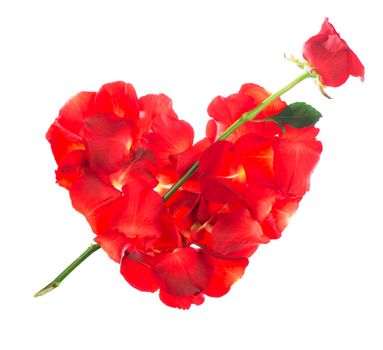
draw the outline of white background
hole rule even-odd
[[[383,349],[382,222],[382,95],[382,24],[378,1],[227,1],[26,1],[8,0],[0,4],[0,171],[1,229],[0,262],[1,275],[0,304],[0,349],[23,349],[205,349]],[[284,97],[287,102],[306,101],[319,109],[324,116],[320,124],[324,152],[312,180],[312,188],[281,239],[261,248],[253,257],[243,279],[236,284],[228,295],[219,299],[207,299],[203,305],[187,311],[172,309],[163,305],[155,295],[138,292],[128,285],[119,274],[119,267],[101,251],[94,254],[55,291],[37,300],[31,297],[86,248],[94,236],[82,216],[72,209],[67,192],[54,183],[55,164],[44,135],[60,108],[69,97],[82,90],[96,90],[105,82],[123,80],[133,83],[139,95],[162,92],[170,96],[180,117],[189,121],[198,131],[197,138],[201,137],[207,118],[206,109],[213,96],[235,93],[243,82],[256,82],[274,92],[300,73],[294,65],[283,59],[283,52],[300,55],[302,43],[316,33],[326,15],[359,56],[366,68],[366,82],[353,79],[341,88],[328,91],[334,100],[324,99],[309,80]]]

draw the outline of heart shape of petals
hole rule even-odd
[[[248,264],[248,260],[258,247],[280,237],[303,197],[310,187],[310,176],[318,161],[323,146],[316,138],[319,130],[313,126],[296,129],[287,126],[283,131],[277,123],[261,121],[277,114],[287,106],[279,97],[258,115],[255,122],[248,122],[239,128],[224,141],[216,141],[228,127],[245,113],[259,105],[270,93],[258,85],[245,83],[237,93],[226,97],[218,96],[209,104],[208,111],[211,118],[207,124],[205,138],[194,144],[194,130],[186,121],[180,120],[174,111],[170,98],[162,94],[151,94],[138,98],[132,85],[119,81],[103,85],[98,92],[80,92],[66,103],[46,134],[58,166],[56,172],[57,183],[69,191],[73,207],[85,217],[95,235],[94,239],[113,260],[120,264],[120,271],[126,281],[136,289],[147,292],[159,291],[160,300],[168,306],[186,309],[203,303],[204,296],[221,297],[241,278]],[[191,178],[166,201],[161,198],[197,159],[200,166]]]

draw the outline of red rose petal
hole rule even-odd
[[[161,288],[167,293],[176,296],[181,296],[183,297],[196,295],[203,291],[207,287],[210,282],[212,267],[205,255],[202,251],[188,247],[184,248],[179,248],[170,253],[166,253],[161,256],[156,264],[153,268],[153,272],[157,281]]]
[[[261,227],[258,221],[252,218],[249,211],[245,208],[241,208],[234,212],[220,215],[220,216],[213,228],[211,236],[212,240],[212,246],[211,248],[213,252],[229,258],[250,257],[256,250],[259,244],[267,243],[269,242],[269,238],[263,234]]]
[[[118,263],[120,263],[125,250],[129,244],[128,240],[126,236],[120,233],[114,231],[110,231],[104,234],[99,235],[93,240],[99,244],[104,251],[108,254],[111,259]]]
[[[356,55],[351,49],[349,55],[350,61],[350,74],[355,77],[360,77],[363,82],[364,79],[365,69],[363,65],[359,59]]]
[[[364,67],[356,55],[349,47],[346,42],[342,39],[330,22],[329,22],[327,17],[322,25],[320,32],[316,35],[312,37],[304,44],[303,51],[303,56],[310,64],[318,74],[322,83],[326,86],[336,87],[341,85],[347,80],[350,75],[361,77],[362,81],[364,78]]]
[[[291,217],[296,211],[298,209],[300,198],[298,198],[278,200],[275,204],[271,212],[265,218],[261,225],[265,235],[272,239],[276,239],[280,238],[282,231],[286,228]]]
[[[150,131],[152,122],[156,117],[161,117],[162,114],[172,119],[178,119],[178,118],[172,107],[172,100],[167,96],[163,94],[149,94],[144,96],[139,99],[140,109],[140,117],[138,121],[137,120],[137,125],[140,135],[146,132]]]
[[[110,230],[113,221],[117,213],[117,209],[119,206],[122,193],[106,182],[97,177],[96,175],[89,173],[83,176],[74,183],[70,191],[71,200],[74,208],[85,216],[95,233],[100,234],[105,233]]]
[[[200,167],[202,192],[207,200],[219,203],[228,203],[237,199],[245,188],[246,185],[245,180],[245,173],[243,167],[239,162],[239,155],[234,145],[228,141],[220,141],[213,144],[205,150],[200,159]]]
[[[263,186],[252,186],[248,188],[248,189],[244,197],[250,208],[253,217],[260,222],[264,221],[271,211],[277,199],[277,194],[274,188]]]
[[[322,150],[322,144],[315,138],[320,130],[314,127],[309,127],[296,129],[286,126],[286,132],[282,134],[278,141],[274,143],[274,171],[276,180],[279,188],[284,194],[302,196],[309,190],[310,184],[310,176],[316,165],[319,160],[320,154]]]
[[[167,293],[163,290],[161,288],[159,295],[161,301],[166,305],[175,308],[184,309],[188,309],[190,308],[192,304],[199,305],[201,305],[204,301],[204,297],[203,293],[200,293],[196,295],[186,296],[175,296],[171,294]]]
[[[208,113],[214,120],[216,126],[212,125],[213,121],[209,121],[206,129],[207,135],[211,142],[215,141],[220,136],[225,132],[227,128],[231,125],[246,112],[252,110],[256,106],[250,96],[243,94],[233,94],[227,97],[219,96],[213,99],[213,100],[208,107]],[[230,135],[226,140],[234,141],[243,134],[247,132],[253,126],[249,123],[245,123]]]
[[[87,165],[87,162],[85,152],[82,150],[76,150],[67,154],[61,161],[56,172],[56,177],[57,183],[61,186],[67,188],[69,191],[73,183],[83,175]]]
[[[130,238],[151,239],[158,239],[161,235],[161,215],[164,209],[164,206],[162,198],[148,186],[140,182],[136,183],[130,183],[123,188],[123,196],[119,206],[120,212],[114,223],[113,229],[116,229]]]
[[[69,153],[74,150],[83,150],[85,147],[82,139],[77,135],[62,127],[57,120],[51,126],[47,132],[46,137],[49,142],[50,142],[52,151],[57,164],[59,164],[67,155]]]
[[[146,261],[148,257],[141,253],[136,254],[134,251],[133,253],[125,256],[124,257],[121,262],[120,271],[123,276],[127,282],[135,288],[141,291],[150,292],[155,292],[159,287],[153,275],[150,264]]]
[[[250,83],[242,85],[239,93],[248,95],[253,98],[255,105],[259,105],[271,95],[271,93],[262,87],[255,84]],[[259,119],[269,117],[277,114],[281,112],[287,105],[286,103],[279,98],[277,98],[264,109],[261,114],[260,114],[254,119]],[[272,125],[276,125],[273,123],[265,123]]]
[[[83,122],[85,118],[91,116],[94,112],[94,99],[97,93],[93,92],[81,92],[71,98],[60,110],[58,120],[60,125],[78,136],[83,126]]]
[[[211,297],[220,297],[228,293],[232,285],[242,277],[246,268],[248,264],[248,259],[244,258],[236,259],[220,259],[216,257],[210,256],[211,261],[214,268],[212,278],[209,286],[205,289],[204,293]]]
[[[103,174],[110,174],[118,171],[129,157],[131,148],[134,140],[133,125],[131,121],[119,118],[111,114],[98,115],[90,118],[85,121],[85,126],[82,135],[84,140],[89,161],[91,167],[95,172]]]
[[[237,152],[240,156],[240,160],[243,165],[245,172],[246,180],[249,185],[271,184],[275,183],[273,178],[274,174],[273,166],[274,154],[272,143],[273,139],[263,137],[253,133],[249,133],[241,137],[236,141],[235,145]]]
[[[163,115],[159,115],[152,121],[152,133],[144,135],[143,145],[152,151],[156,158],[160,167],[162,167],[170,163],[169,157],[186,151],[193,145],[194,132],[191,126],[185,121],[176,119]]]
[[[135,89],[131,84],[127,84],[121,81],[117,81],[103,85],[95,97],[94,103],[96,114],[114,113],[118,117],[134,121],[138,119],[139,115],[139,105]]]

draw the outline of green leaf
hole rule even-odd
[[[289,105],[281,112],[277,115],[271,117],[266,119],[276,122],[285,132],[284,125],[288,125],[294,128],[301,128],[309,126],[314,126],[322,116],[321,113],[311,106],[303,102],[296,102]]]

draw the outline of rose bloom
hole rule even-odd
[[[350,75],[364,79],[364,67],[357,56],[350,48],[347,43],[343,40],[327,18],[323,22],[320,32],[316,35],[310,38],[304,45],[303,52],[303,56],[319,76],[321,83],[326,86],[337,87],[345,83]]]

